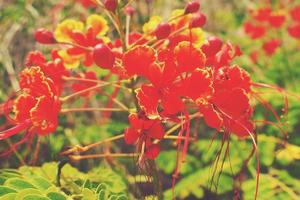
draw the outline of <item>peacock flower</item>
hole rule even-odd
[[[72,19],[66,19],[57,25],[57,26],[54,33],[55,39],[59,42],[74,42],[74,40],[73,36],[74,32],[82,32],[84,29],[84,25],[82,22]]]

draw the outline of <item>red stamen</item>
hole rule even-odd
[[[13,127],[7,130],[0,132],[0,140],[3,140],[8,138],[17,134],[23,130],[27,129],[32,123],[29,119],[25,121],[24,122]]]

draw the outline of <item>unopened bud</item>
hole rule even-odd
[[[48,30],[43,28],[40,28],[36,30],[34,34],[34,37],[37,42],[43,44],[52,44],[56,43],[56,41],[52,32]]]
[[[164,39],[168,37],[170,35],[171,31],[171,27],[169,23],[160,23],[157,27],[154,33],[156,34],[154,35],[158,38],[156,39]]]

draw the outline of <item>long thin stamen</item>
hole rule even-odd
[[[130,89],[126,87],[119,84],[119,82],[128,82],[128,80],[126,80],[115,82],[109,82],[101,80],[90,79],[86,78],[73,77],[69,77],[65,76],[64,75],[63,80],[70,81],[77,81],[88,82],[97,83],[101,84],[100,83],[104,84],[113,85],[116,87],[117,87],[130,91]]]
[[[104,112],[108,111],[111,112],[127,112],[129,111],[125,109],[115,108],[95,108],[89,107],[91,108],[67,108],[61,109],[61,113],[78,112],[88,112],[92,111],[91,112],[95,111]]]
[[[31,124],[32,123],[31,120],[28,120],[24,121],[24,122],[17,125],[11,128],[4,131],[0,132],[0,140],[3,140],[17,134],[22,131],[28,128]]]
[[[188,138],[184,136],[165,136],[164,139],[173,140],[186,140],[186,139],[190,141],[194,141],[197,139],[195,138]]]
[[[79,48],[83,49],[87,51],[91,51],[94,50],[90,47],[86,47],[75,43],[63,42],[59,42],[58,44],[64,45],[68,45]]]
[[[70,95],[63,97],[60,99],[62,103],[63,102],[67,101],[77,96],[85,93],[88,92],[95,90],[108,85],[111,85],[111,83],[104,83],[102,84],[98,84],[96,85],[85,89],[74,93]]]
[[[98,154],[82,155],[74,155],[70,156],[70,159],[74,161],[78,161],[80,160],[87,159],[104,158],[109,157],[118,158],[135,157],[140,155],[141,154],[133,153],[106,153],[104,154]]]
[[[253,144],[253,146],[255,150],[257,166],[256,171],[257,171],[256,178],[256,186],[255,195],[254,199],[256,200],[258,195],[258,189],[260,173],[260,162],[258,148],[256,140],[253,134],[250,130],[241,123],[239,121],[235,120],[229,115],[225,112],[219,108],[218,109],[221,113],[227,117],[232,120],[240,126],[247,132],[251,139]]]

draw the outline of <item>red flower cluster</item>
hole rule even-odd
[[[52,54],[53,61],[46,62],[45,58],[39,51],[30,52],[26,60],[26,67],[19,75],[20,94],[13,100],[13,104],[10,115],[8,115],[8,119],[15,125],[14,127],[5,131],[1,132],[0,137],[1,140],[12,136],[23,130],[26,130],[31,133],[35,133],[41,135],[46,135],[55,131],[58,124],[58,114],[62,105],[59,98],[63,85],[62,76],[69,74],[65,69],[62,61],[58,56],[54,50]]]
[[[291,36],[297,39],[300,39],[300,4],[296,6],[289,11],[291,12],[289,12],[293,21],[293,24],[288,27],[288,31]]]
[[[251,84],[249,76],[246,72],[237,66],[230,66],[231,59],[240,54],[238,49],[229,44],[223,44],[221,40],[216,38],[210,38],[201,48],[205,49],[205,53],[200,49],[195,48],[192,43],[185,41],[180,42],[175,48],[165,48],[156,50],[148,46],[136,46],[125,53],[123,57],[123,61],[124,67],[130,76],[137,75],[142,76],[147,79],[150,83],[144,83],[137,91],[137,98],[140,106],[147,116],[155,121],[159,119],[179,120],[179,117],[188,111],[191,102],[193,102],[203,116],[207,125],[219,131],[223,130],[228,133],[233,133],[242,138],[248,136],[253,130],[253,124],[251,121],[252,109],[249,103],[250,84]],[[125,135],[125,141],[137,141],[132,139],[137,137],[137,132],[126,130]],[[136,126],[131,123],[132,128]],[[131,144],[132,142],[126,142]]]
[[[264,51],[266,55],[271,56],[275,53],[278,48],[282,45],[282,38],[274,38],[274,32],[277,32],[278,34],[283,31],[288,31],[289,35],[297,39],[300,39],[300,18],[299,20],[300,5],[294,7],[290,9],[291,5],[279,5],[280,9],[274,10],[270,2],[269,4],[255,10],[250,10],[250,18],[244,24],[244,31],[250,38],[254,40],[258,39],[262,39],[263,44],[262,45]],[[258,53],[253,52],[252,55],[256,54]]]
[[[129,117],[131,127],[125,130],[125,141],[129,144],[137,144],[138,150],[146,154],[147,158],[153,159],[159,154],[159,148],[156,142],[153,146],[153,140],[159,141],[163,138],[165,134],[161,126],[161,122],[171,120],[171,121],[180,122],[182,116],[186,116],[196,111],[201,113],[207,125],[216,130],[234,134],[241,138],[249,136],[253,131],[253,124],[251,120],[252,114],[252,108],[249,102],[251,80],[248,74],[242,69],[235,65],[231,65],[231,61],[237,56],[242,55],[239,48],[223,41],[216,37],[210,36],[200,46],[196,46],[195,39],[193,35],[194,28],[202,27],[206,21],[205,16],[201,13],[197,13],[199,6],[197,1],[192,1],[187,6],[184,13],[195,13],[191,16],[184,16],[180,18],[174,23],[158,23],[150,34],[155,36],[157,40],[164,39],[164,42],[154,46],[148,45],[150,41],[145,40],[142,44],[140,39],[146,36],[140,36],[136,39],[139,43],[135,42],[130,49],[125,52],[122,57],[122,65],[129,77],[138,76],[147,80],[136,89],[136,96],[139,106],[142,111],[138,114],[131,114]],[[187,34],[178,33],[173,35],[173,33],[179,30],[180,24],[189,24]],[[150,22],[146,25],[150,26]]]

